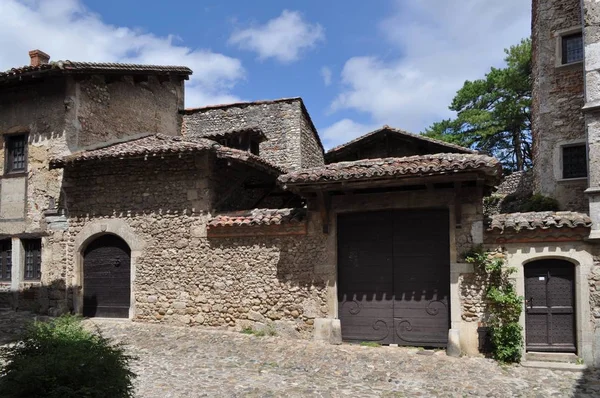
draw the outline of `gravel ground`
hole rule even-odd
[[[600,397],[600,372],[595,370],[579,372],[525,368],[520,366],[500,366],[491,360],[483,358],[450,358],[442,351],[425,351],[416,349],[392,347],[364,347],[353,345],[332,346],[308,341],[287,340],[279,337],[263,337],[199,328],[189,328],[106,320],[87,320],[88,325],[99,328],[105,336],[127,344],[130,352],[140,358],[135,364],[137,396],[142,397],[363,397],[461,397],[470,396],[493,397]],[[21,329],[23,315],[0,314],[0,343]]]

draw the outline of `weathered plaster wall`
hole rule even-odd
[[[4,88],[0,94],[0,135],[2,135],[2,147],[0,151],[0,208],[10,201],[12,206],[19,206],[15,202],[18,198],[7,198],[9,185],[17,185],[26,187],[22,201],[25,217],[9,221],[0,219],[0,236],[39,232],[43,230],[42,213],[48,206],[50,198],[58,199],[60,191],[61,170],[48,170],[48,161],[51,156],[58,156],[68,153],[64,135],[66,110],[64,102],[65,88],[63,79],[58,79],[15,88]],[[4,176],[5,156],[4,136],[13,133],[28,133],[28,171],[17,177]]]
[[[82,80],[70,80],[68,88],[69,94],[67,101],[71,112],[68,133],[69,147],[73,150],[139,134],[158,133],[169,135],[179,135],[182,115],[178,112],[183,108],[184,94],[183,82],[176,78],[160,82],[156,76],[149,76],[147,80],[137,81],[131,76],[115,78],[108,76],[91,76]]]
[[[199,137],[230,132],[245,129],[260,129],[268,139],[260,144],[260,156],[275,164],[291,170],[309,166],[323,164],[322,150],[315,151],[316,141],[315,137],[309,138],[313,133],[308,127],[303,115],[301,99],[289,99],[291,100],[271,101],[252,103],[244,103],[218,107],[210,107],[184,112],[183,135],[190,137]]]
[[[557,66],[557,36],[559,31],[582,26],[580,0],[535,0],[533,4],[532,40],[533,48],[533,131],[534,181],[535,191],[557,199],[564,210],[587,211],[587,202],[583,193],[587,186],[586,179],[563,180],[560,171],[560,145],[576,142],[586,142],[584,117],[581,109],[584,104],[584,82],[583,63],[577,63],[565,66]]]

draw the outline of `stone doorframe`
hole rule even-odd
[[[112,234],[117,236],[125,241],[131,250],[131,259],[130,263],[131,271],[130,289],[131,293],[129,312],[129,319],[133,319],[135,312],[135,298],[134,287],[138,260],[145,246],[145,242],[139,238],[132,228],[124,221],[120,219],[106,219],[102,220],[95,220],[85,225],[75,238],[74,245],[76,251],[74,255],[74,273],[72,281],[72,286],[74,287],[73,302],[74,313],[81,315],[83,312],[83,274],[84,252],[88,244],[100,236],[108,234]]]
[[[559,246],[552,243],[528,243],[525,248],[523,244],[516,243],[506,244],[507,256],[507,266],[516,268],[517,272],[512,276],[519,296],[525,297],[525,284],[524,269],[527,264],[538,260],[553,259],[565,260],[573,264],[575,268],[575,315],[577,355],[587,364],[594,364],[594,354],[592,349],[594,340],[592,326],[590,320],[591,315],[589,302],[590,298],[588,278],[593,267],[593,257],[584,244],[573,242],[561,242]],[[523,311],[520,318],[520,323],[523,328],[523,344],[525,344],[526,327],[525,318],[525,303],[523,303]],[[525,359],[526,350],[524,348],[522,359]]]
[[[456,241],[457,228],[456,224],[455,203],[456,198],[453,193],[441,193],[436,196],[421,192],[404,192],[400,193],[349,195],[333,198],[329,220],[329,233],[326,238],[327,261],[315,268],[315,272],[325,276],[328,281],[327,292],[327,317],[315,320],[315,339],[337,343],[341,341],[341,333],[338,315],[337,280],[337,215],[343,213],[401,209],[447,208],[449,210],[450,224],[449,238],[450,248],[450,328],[459,330],[460,345],[465,347],[464,352],[477,352],[476,332],[476,323],[474,330],[463,330],[464,323],[461,318],[459,275],[466,272],[473,272],[473,265],[459,262]],[[473,245],[483,243],[483,220],[474,221],[470,231],[477,230],[481,233],[473,233]],[[462,213],[464,217],[475,209],[463,208]],[[473,349],[467,348],[474,344]],[[314,216],[319,217],[315,212]]]

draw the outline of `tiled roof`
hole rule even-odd
[[[300,208],[290,208],[286,209],[255,209],[247,211],[234,212],[215,216],[208,221],[208,227],[246,226],[267,225],[277,225],[285,223],[302,222],[306,217],[306,209]]]
[[[462,153],[468,153],[477,154],[478,152],[464,147],[428,137],[418,134],[412,133],[385,125],[383,127],[359,137],[346,143],[333,148],[327,151],[327,155],[333,154],[337,152],[340,152],[360,142],[368,139],[382,132],[387,132],[412,139],[415,139],[443,146]]]
[[[547,229],[554,228],[564,228],[591,227],[592,222],[588,214],[567,211],[555,212],[548,211],[546,212],[537,212],[517,213],[501,214],[493,215],[489,227],[489,231],[498,230],[503,231],[510,229],[517,231],[522,230]]]
[[[51,159],[51,167],[58,168],[67,164],[90,160],[116,159],[142,157],[149,157],[169,154],[213,151],[217,157],[240,161],[274,174],[280,174],[285,171],[261,158],[244,151],[222,146],[215,142],[205,138],[187,139],[159,134],[134,138],[124,142],[116,143],[99,148],[77,152],[59,159]]]
[[[124,74],[133,73],[166,74],[171,74],[188,76],[192,74],[192,70],[187,67],[181,66],[148,65],[136,64],[110,63],[76,62],[68,61],[58,61],[36,66],[25,66],[11,69],[4,72],[0,72],[0,82],[17,79],[34,74],[55,72],[60,73],[120,73]]]
[[[473,171],[481,172],[491,177],[498,178],[502,172],[500,163],[494,158],[482,155],[468,154],[433,154],[398,158],[368,159],[349,162],[338,162],[315,168],[303,169],[279,176],[279,182],[290,185],[299,184],[307,184],[355,180],[369,180],[385,178],[400,178],[406,176],[426,176],[448,174],[454,174],[462,172]]]

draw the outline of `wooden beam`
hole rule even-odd
[[[319,206],[320,215],[324,234],[329,234],[329,219],[331,204],[331,198],[329,192],[320,191],[316,191],[317,195]]]

